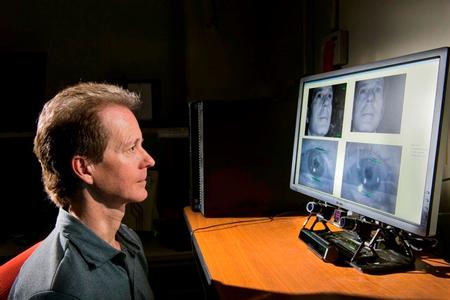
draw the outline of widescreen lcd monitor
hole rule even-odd
[[[300,83],[290,184],[291,189],[332,205],[421,236],[431,236],[435,234],[443,176],[449,119],[449,109],[446,95],[448,75],[448,48],[442,48],[367,64],[305,77],[301,79]]]

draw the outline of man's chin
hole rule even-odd
[[[357,131],[364,132],[375,132],[376,126],[373,126],[375,125],[371,123],[367,123],[365,124],[361,124],[363,125],[359,126],[359,130]]]
[[[328,132],[329,127],[329,123],[328,123],[324,124],[325,125],[319,127],[317,131],[319,135],[323,135],[322,136],[327,134]]]
[[[130,203],[140,203],[146,200],[148,196],[148,194],[146,191],[145,193],[130,200]]]

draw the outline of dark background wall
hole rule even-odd
[[[326,1],[319,5],[312,1],[285,1],[276,4],[270,1],[177,0],[87,1],[9,1],[0,3],[0,85],[1,91],[0,129],[1,157],[5,160],[3,171],[7,179],[0,182],[2,207],[0,219],[0,237],[33,233],[29,239],[37,239],[36,234],[48,231],[53,225],[55,210],[46,198],[42,190],[39,167],[31,151],[36,119],[43,104],[62,88],[80,81],[96,81],[123,84],[135,81],[152,80],[158,92],[154,100],[154,120],[143,124],[147,148],[157,161],[156,169],[159,173],[158,192],[159,218],[181,218],[182,206],[189,205],[188,138],[167,139],[158,137],[158,128],[188,127],[187,102],[193,100],[271,98],[292,103],[292,109],[285,114],[293,123],[298,80],[304,74],[313,72],[316,67],[314,56],[320,40],[314,37],[330,31],[322,16],[318,22],[313,22],[315,14],[327,11],[328,17],[333,7]]]
[[[79,81],[125,81],[139,79],[159,79],[161,84],[161,118],[167,122],[176,120],[183,115],[182,110],[185,101],[184,56],[184,21],[182,8],[178,1],[135,0],[126,2],[117,0],[107,1],[90,1],[82,0],[75,3],[68,1],[7,1],[0,4],[0,48],[2,52],[26,52],[41,53],[46,56],[45,87],[45,99],[50,98],[61,88]],[[7,53],[2,56],[3,63],[8,60]]]
[[[302,43],[302,34],[303,26],[301,18],[304,8],[303,1],[286,1],[275,4],[270,1],[227,1],[223,0],[211,1],[187,1],[185,6],[186,26],[186,77],[188,89],[188,99],[223,98],[235,98],[292,97],[296,92],[296,85],[302,65],[303,48]]]

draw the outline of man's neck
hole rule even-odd
[[[70,214],[75,217],[88,227],[98,236],[113,247],[119,250],[121,249],[120,244],[116,239],[116,234],[119,229],[121,222],[125,212],[125,205],[115,208],[107,207],[102,203],[96,201],[89,197],[80,200],[75,202],[70,206],[69,211]]]

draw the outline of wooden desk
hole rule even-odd
[[[450,299],[450,264],[443,260],[423,257],[417,259],[415,271],[383,275],[370,275],[362,273],[351,267],[343,267],[324,262],[311,251],[307,247],[298,237],[299,230],[306,217],[281,217],[271,220],[267,218],[206,218],[200,213],[192,211],[190,207],[185,207],[184,212],[187,223],[193,236],[193,241],[208,283],[214,286],[219,297],[223,299],[296,299],[304,298],[325,299],[335,298],[344,299],[366,299],[377,298],[400,299]]]

